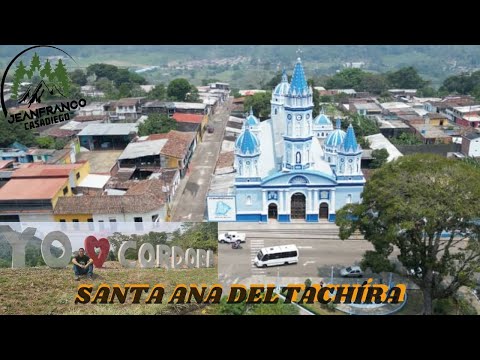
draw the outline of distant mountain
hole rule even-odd
[[[32,103],[41,103],[41,98],[45,91],[45,90],[53,96],[55,92],[63,96],[64,96],[57,86],[53,84],[49,87],[42,79],[35,87],[33,91],[32,90],[34,85],[29,85],[25,92],[19,97],[18,104],[27,103],[29,108]]]
[[[317,76],[334,74],[338,70],[342,68],[345,63],[362,62],[364,69],[379,72],[393,70],[406,66],[414,66],[424,76],[438,85],[447,76],[480,68],[480,46],[476,45],[193,45],[111,45],[107,46],[75,45],[58,45],[72,56],[82,68],[94,63],[103,62],[126,67],[146,68],[150,66],[166,67],[167,64],[240,57],[249,58],[248,63],[242,63],[239,70],[231,69],[240,72],[232,78],[232,74],[223,74],[220,80],[226,79],[241,83],[246,83],[250,80],[243,80],[245,73],[254,81],[259,74],[251,71],[255,67],[276,72],[284,66],[289,70],[298,56],[296,51],[300,49],[306,72]],[[149,80],[164,82],[174,77],[183,76],[188,78],[213,77],[218,75],[207,72],[214,68],[221,68],[222,61],[218,61],[219,66],[215,63],[206,65],[207,73],[192,75],[161,69]],[[26,46],[9,45],[0,47],[0,65],[7,63]],[[37,49],[41,59],[53,54],[46,49]],[[164,72],[169,74],[163,77]],[[190,71],[196,67],[187,69]]]

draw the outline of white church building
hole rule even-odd
[[[322,112],[316,118],[312,118],[313,100],[313,89],[308,86],[300,57],[295,64],[290,84],[284,71],[281,83],[277,85],[272,94],[271,105],[271,118],[261,122],[251,112],[245,121],[242,131],[236,140],[234,167],[236,171],[232,201],[228,206],[224,202],[217,204],[217,211],[225,213],[231,209],[236,221],[265,222],[274,219],[280,222],[303,221],[310,222],[327,221],[334,222],[337,210],[349,203],[359,202],[365,181],[360,165],[362,150],[356,140],[353,127],[349,126],[346,132],[340,129],[340,120],[336,121],[335,129],[329,118]]]

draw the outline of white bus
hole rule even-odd
[[[284,245],[282,246],[278,246],[263,248],[258,252],[256,257],[254,261],[255,266],[259,267],[263,267],[279,265],[285,265],[289,264],[298,263],[298,248],[294,245]]]

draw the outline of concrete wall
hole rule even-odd
[[[336,211],[337,211],[347,204],[348,199],[348,195],[351,194],[351,203],[359,203],[361,200],[361,192],[363,191],[362,187],[344,187],[340,186],[336,188]]]
[[[253,212],[260,213],[263,209],[263,205],[262,194],[261,190],[252,188],[253,189],[236,189],[236,204],[237,212]],[[246,202],[248,197],[250,197],[250,201]]]
[[[53,214],[37,214],[31,213],[29,214],[19,214],[20,223],[21,222],[55,222]]]
[[[107,223],[112,219],[116,219],[117,222],[134,222],[134,217],[142,217],[142,222],[152,222],[152,215],[158,215],[160,221],[164,221],[166,216],[166,209],[162,208],[157,211],[155,211],[144,213],[140,213],[118,214],[94,214],[93,216],[94,222],[98,222],[102,220]]]

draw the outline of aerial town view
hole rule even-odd
[[[52,222],[70,224],[88,222],[96,228],[113,228],[117,223],[218,222],[218,276],[222,285],[272,283],[282,286],[292,283],[317,284],[363,283],[368,278],[379,284],[406,283],[408,300],[397,306],[308,306],[298,311],[307,313],[390,314],[480,314],[480,77],[480,46],[408,46],[404,45],[334,46],[249,46],[245,45],[199,46],[112,46],[62,45],[54,46],[0,46],[2,125],[0,132],[0,223]],[[0,267],[9,267],[11,254],[0,238]],[[448,47],[449,58],[442,57]]]

